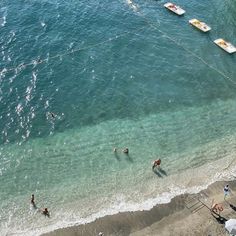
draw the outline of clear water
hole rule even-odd
[[[234,172],[234,160],[236,125],[236,86],[235,55],[228,55],[211,41],[221,37],[235,44],[236,5],[234,1],[204,0],[193,1],[179,0],[174,2],[186,10],[185,17],[177,17],[163,8],[164,1],[106,1],[70,1],[52,0],[10,1],[2,0],[0,4],[1,51],[0,78],[0,222],[0,235],[36,235],[60,227],[86,222],[103,215],[129,210],[147,209],[158,203],[169,201],[171,197],[183,192],[197,191],[215,180],[230,177]],[[213,30],[208,34],[204,34],[191,27],[187,21],[192,18],[197,18],[209,24]],[[48,219],[29,208],[29,200],[32,193],[36,196],[37,207],[48,207],[52,217]],[[163,172],[155,175],[151,170],[151,163],[157,157],[161,157]],[[127,146],[131,153],[127,156],[122,153],[122,149]],[[46,115],[50,112],[57,114],[55,120]],[[118,152],[114,154],[113,147],[118,147]]]

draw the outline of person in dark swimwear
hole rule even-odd
[[[49,212],[47,208],[44,208],[44,210],[42,210],[42,214],[48,217],[50,217],[50,216]]]
[[[161,160],[162,159],[158,159],[154,161],[153,164],[152,168],[154,171],[155,166],[156,167],[160,168]]]
[[[31,203],[34,208],[36,208],[36,205],[34,199],[34,194],[32,194],[31,199]]]
[[[123,151],[123,153],[128,154],[129,153],[129,149],[126,147]]]
[[[51,112],[49,113],[52,118],[54,119],[56,116],[53,112]]]

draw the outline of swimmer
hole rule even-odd
[[[129,153],[129,149],[126,147],[123,151],[123,153],[128,154]]]
[[[48,217],[50,217],[50,216],[49,212],[47,208],[44,208],[44,210],[42,210],[42,214]]]
[[[53,119],[57,118],[56,117],[56,114],[52,112],[48,112],[47,114],[48,118],[49,116]]]
[[[153,169],[157,166],[159,168],[161,163],[161,159],[157,159],[159,160],[155,160],[153,163],[152,169]]]
[[[116,146],[113,150],[114,153],[117,152],[117,149]]]
[[[36,63],[39,63],[37,64],[44,62],[40,59],[38,59],[37,58]]]

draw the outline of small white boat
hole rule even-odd
[[[232,53],[236,52],[236,47],[229,42],[225,41],[225,40],[221,38],[219,39],[214,40],[215,45],[216,44],[220,47],[226,51],[231,54]]]
[[[172,3],[171,3],[167,2],[169,3],[164,4],[164,8],[165,7],[176,14],[180,16],[181,14],[182,16],[185,12],[185,10],[184,10],[180,7]]]
[[[204,32],[207,32],[211,30],[211,29],[207,24],[196,19],[192,19],[188,21],[190,22],[189,23],[194,26],[200,30]]]

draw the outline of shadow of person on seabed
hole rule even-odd
[[[116,152],[114,152],[115,159],[116,158],[119,162],[121,160],[119,154]]]
[[[167,176],[167,174],[165,170],[161,168],[158,169],[160,173],[166,176]]]
[[[160,172],[156,169],[153,169],[153,171],[158,177],[162,178],[164,177],[160,174],[162,173],[158,173]]]
[[[167,173],[164,169],[160,168],[153,168],[153,172],[159,177],[164,178],[162,177],[167,176]]]

